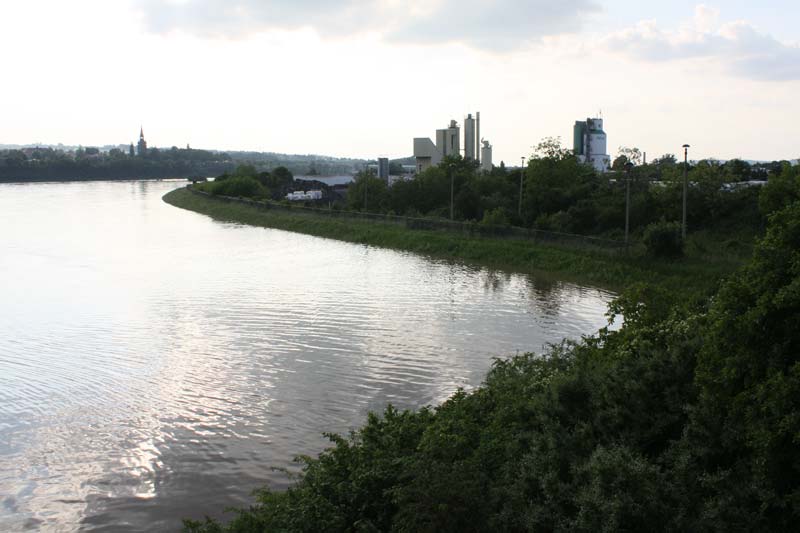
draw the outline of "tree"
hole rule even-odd
[[[254,165],[248,164],[241,164],[236,167],[233,175],[237,177],[255,177],[258,173]]]
[[[566,149],[562,145],[560,137],[545,137],[536,145],[534,154],[531,159],[537,158],[541,159],[562,160],[574,155],[571,150]]]
[[[723,285],[709,312],[706,339],[699,356],[696,380],[699,402],[693,409],[686,442],[692,461],[689,466],[693,471],[708,473],[700,477],[702,512],[717,530],[738,530],[787,531],[794,528],[800,511],[800,419],[800,261],[800,202],[795,202],[771,217],[767,235],[759,245],[750,264]]]
[[[621,156],[625,156],[626,162],[630,161],[636,165],[642,165],[643,155],[640,149],[635,147],[631,148],[627,147],[620,147],[617,153]]]
[[[385,181],[376,177],[374,173],[370,171],[362,171],[356,177],[354,181],[349,185],[347,196],[347,203],[349,208],[355,210],[360,210],[378,213],[386,210],[388,203],[387,185]]]
[[[612,171],[621,172],[625,170],[625,166],[629,160],[626,155],[618,155],[614,160],[611,166]]]
[[[525,219],[530,223],[542,215],[548,215],[567,210],[580,200],[588,197],[596,188],[598,184],[597,174],[591,166],[581,163],[571,151],[561,147],[559,138],[545,138],[536,148],[536,152],[529,162],[525,172],[525,186],[523,199]]]

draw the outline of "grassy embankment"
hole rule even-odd
[[[747,246],[739,246],[732,251],[721,246],[720,239],[701,235],[690,238],[687,244],[687,257],[677,261],[651,260],[635,250],[628,255],[621,251],[606,251],[552,243],[538,243],[524,240],[483,238],[442,231],[411,230],[397,225],[342,218],[330,218],[313,213],[264,210],[196,195],[183,188],[165,194],[164,201],[174,206],[205,214],[217,220],[230,221],[256,226],[279,229],[350,242],[403,250],[442,259],[455,260],[518,272],[551,275],[563,279],[600,286],[612,290],[620,290],[633,283],[641,282],[658,285],[676,293],[694,296],[704,296],[713,292],[722,278],[736,269],[748,254]]]

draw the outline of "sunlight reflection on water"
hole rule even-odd
[[[325,446],[322,431],[343,432],[360,424],[368,410],[381,410],[388,402],[405,409],[441,402],[459,387],[478,386],[494,358],[542,348],[545,344],[592,333],[607,323],[604,314],[612,295],[601,290],[424,258],[417,255],[216,221],[163,204],[160,196],[183,183],[165,182],[0,185],[0,214],[4,228],[14,228],[0,234],[0,260],[5,278],[0,303],[0,530],[116,530],[145,531],[177,528],[181,517],[217,514],[227,505],[243,505],[258,486],[286,487],[287,479],[271,467],[296,468],[290,460],[297,454],[315,454]]]

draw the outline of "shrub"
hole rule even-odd
[[[501,207],[497,207],[497,208],[486,211],[481,222],[482,224],[489,225],[506,226],[510,224],[509,217],[508,217],[505,209]]]
[[[263,187],[256,179],[249,177],[232,177],[221,181],[215,181],[212,186],[211,193],[220,196],[245,197],[252,198],[264,196],[268,194],[268,190]]]
[[[684,242],[681,235],[681,225],[676,222],[667,222],[662,219],[661,221],[648,225],[644,232],[643,240],[648,254],[657,258],[673,258],[683,256]]]

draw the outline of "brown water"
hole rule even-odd
[[[247,504],[252,490],[263,485],[286,487],[286,477],[271,467],[291,467],[293,455],[318,453],[325,445],[323,431],[344,432],[360,424],[369,410],[381,410],[389,402],[406,409],[441,402],[459,387],[478,386],[494,358],[542,348],[543,344],[592,333],[605,324],[604,311],[612,295],[601,290],[432,260],[420,256],[279,231],[223,223],[164,204],[160,197],[183,182],[97,182],[93,183],[0,185],[0,530],[82,530],[147,531],[179,529],[181,517],[219,516],[224,506]]]

